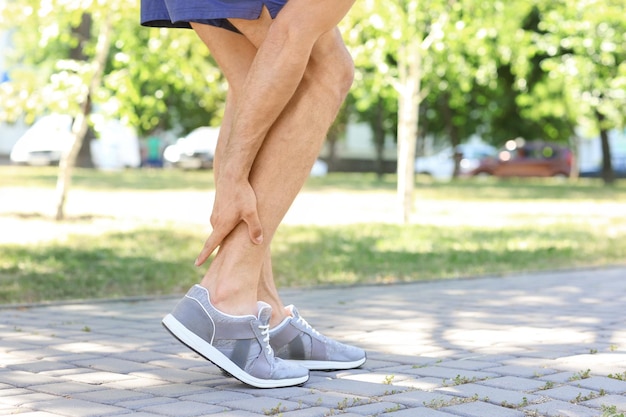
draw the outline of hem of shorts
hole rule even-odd
[[[184,9],[177,9],[175,18],[167,14],[162,14],[146,15],[142,16],[141,25],[148,25],[152,22],[162,22],[169,21],[173,25],[189,24],[191,22],[210,20],[235,18],[240,19],[255,20],[259,18],[263,9],[261,7],[258,11],[242,10],[229,10],[229,14],[219,13],[211,13],[201,9],[195,8],[188,8]]]

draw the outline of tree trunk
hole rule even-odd
[[[418,115],[420,99],[421,77],[421,59],[419,42],[413,39],[406,45],[400,49],[398,62],[399,78],[398,92],[399,96],[398,125],[398,164],[397,171],[398,179],[397,190],[401,211],[402,220],[405,224],[409,223],[411,213],[413,209],[413,196],[415,175],[414,168],[417,137]]]
[[[605,184],[609,185],[615,183],[615,174],[612,165],[612,158],[609,139],[608,136],[608,131],[604,128],[604,124],[605,116],[597,110],[596,112],[596,116],[600,130],[600,134],[602,153],[602,167],[601,176]]]
[[[443,97],[444,102],[443,105],[443,117],[445,122],[445,126],[453,152],[454,167],[452,177],[455,178],[459,177],[460,169],[460,163],[462,159],[462,155],[457,153],[458,146],[460,142],[459,132],[457,127],[454,123],[453,109],[450,106],[450,93],[445,93]]]
[[[376,105],[376,109],[373,126],[374,140],[376,154],[375,169],[378,179],[382,179],[384,172],[384,150],[385,140],[384,117],[385,108],[383,100],[379,99]]]
[[[576,135],[571,137],[569,141],[569,145],[572,152],[572,156],[570,174],[569,178],[572,180],[577,180],[580,176],[580,171],[578,162],[580,149],[579,148],[580,138]]]
[[[86,92],[81,101],[81,109],[79,114],[75,118],[72,127],[73,143],[69,150],[65,151],[62,156],[59,166],[59,174],[57,179],[56,192],[56,214],[55,218],[59,221],[65,219],[65,204],[67,199],[67,195],[70,188],[73,169],[84,139],[88,130],[88,119],[91,107],[91,98],[96,89],[100,86],[106,62],[110,48],[111,38],[111,24],[108,18],[104,18],[102,23],[101,30],[98,36],[95,55],[93,62],[93,73]]]
[[[602,177],[605,184],[613,184],[615,181],[615,175],[612,164],[612,157],[608,135],[607,129],[601,129],[600,132],[603,159],[602,162]]]

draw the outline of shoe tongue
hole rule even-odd
[[[256,303],[258,304],[258,319],[264,324],[268,324],[271,317],[272,310],[270,305],[266,303],[258,301],[260,302]]]

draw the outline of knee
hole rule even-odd
[[[337,100],[339,106],[344,101],[353,83],[354,77],[354,63],[351,56],[342,42],[337,42],[331,47],[314,49],[305,76],[310,76],[315,83],[319,83],[326,87],[327,93]]]
[[[335,81],[338,93],[341,97],[341,101],[343,101],[351,89],[354,79],[354,62],[351,56],[345,47],[342,47],[341,58],[335,62],[336,67],[336,79]]]

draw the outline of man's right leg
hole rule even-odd
[[[258,279],[271,237],[309,174],[310,169],[318,154],[328,129],[351,84],[352,63],[338,32],[334,30],[322,36],[314,48],[310,63],[301,84],[296,93],[270,131],[254,162],[250,177],[250,181],[257,196],[259,213],[266,236],[265,245],[250,244],[243,223],[225,240],[202,282],[210,291],[214,302],[217,307],[233,314],[243,314],[257,298]],[[229,80],[232,100],[242,100],[241,80],[245,73],[241,51],[248,50],[243,37],[211,27],[196,25],[196,31],[205,42]],[[224,160],[218,154],[219,169],[223,169]],[[268,26],[271,21],[257,22]],[[273,323],[281,320],[273,317]],[[258,21],[249,21],[252,25]]]
[[[200,286],[193,287],[176,309],[164,319],[164,324],[182,341],[241,380],[255,386],[283,386],[302,383],[305,376],[299,367],[289,367],[279,360],[271,360],[271,349],[263,349],[262,361],[255,359],[257,350],[269,341],[269,305],[256,303],[262,266],[268,251],[272,235],[307,177],[316,158],[328,128],[332,122],[350,84],[352,71],[351,60],[337,32],[334,31],[322,37],[300,86],[288,106],[271,129],[253,164],[249,180],[258,198],[258,211],[267,238],[261,246],[250,243],[246,225],[242,223],[225,239]],[[207,27],[197,31],[209,46],[216,44],[210,49],[231,83],[230,99],[236,108],[237,100],[242,100],[237,82],[245,70],[245,63],[240,52],[251,50],[245,38],[219,29]],[[261,330],[253,332],[246,330],[246,325]],[[218,169],[223,169],[224,159],[218,163]]]
[[[284,177],[285,171],[304,175],[299,179],[291,177],[298,188],[291,195],[295,196],[310,173],[310,164],[316,158],[323,140],[351,83],[351,60],[346,52],[338,32],[335,30],[316,44],[303,81],[314,80],[312,96],[303,93],[308,87],[301,85],[294,96],[296,100],[303,100],[317,105],[328,115],[311,113],[315,108],[307,110],[308,104],[299,109],[306,112],[302,118],[296,110],[291,117],[286,117],[293,109],[297,109],[297,101],[292,101],[273,127],[265,141],[262,152],[280,137],[286,135],[287,142],[281,144],[282,148],[277,148],[267,152],[273,167],[282,167],[281,177],[272,183],[290,186]],[[360,349],[339,343],[322,335],[310,327],[293,306],[285,309],[276,289],[271,269],[271,261],[268,250],[264,259],[258,290],[258,299],[266,302],[273,306],[272,324],[278,326],[270,334],[270,342],[279,356],[288,359],[296,360],[310,369],[347,369],[360,366],[365,360],[365,353]],[[307,144],[311,141],[318,141],[319,145],[314,149],[314,154],[305,159],[301,159],[310,148]],[[304,131],[303,137],[297,137],[291,133],[295,128]],[[285,170],[287,160],[298,166],[292,170]],[[307,149],[295,150],[304,139]],[[282,153],[288,154],[286,160],[281,162],[278,156]],[[341,72],[341,61],[345,57],[345,74]],[[259,195],[260,189],[251,178],[255,192]],[[263,157],[261,152],[255,163],[259,163]],[[324,92],[316,100],[315,92]],[[316,127],[322,127],[321,133],[315,133]],[[269,170],[262,173],[264,177],[271,170]],[[281,198],[274,195],[272,201]],[[284,188],[279,194],[285,195]],[[296,168],[306,166],[305,170]],[[288,202],[287,207],[291,204],[292,198]],[[305,139],[311,133],[310,140]],[[334,103],[332,97],[337,98]]]

